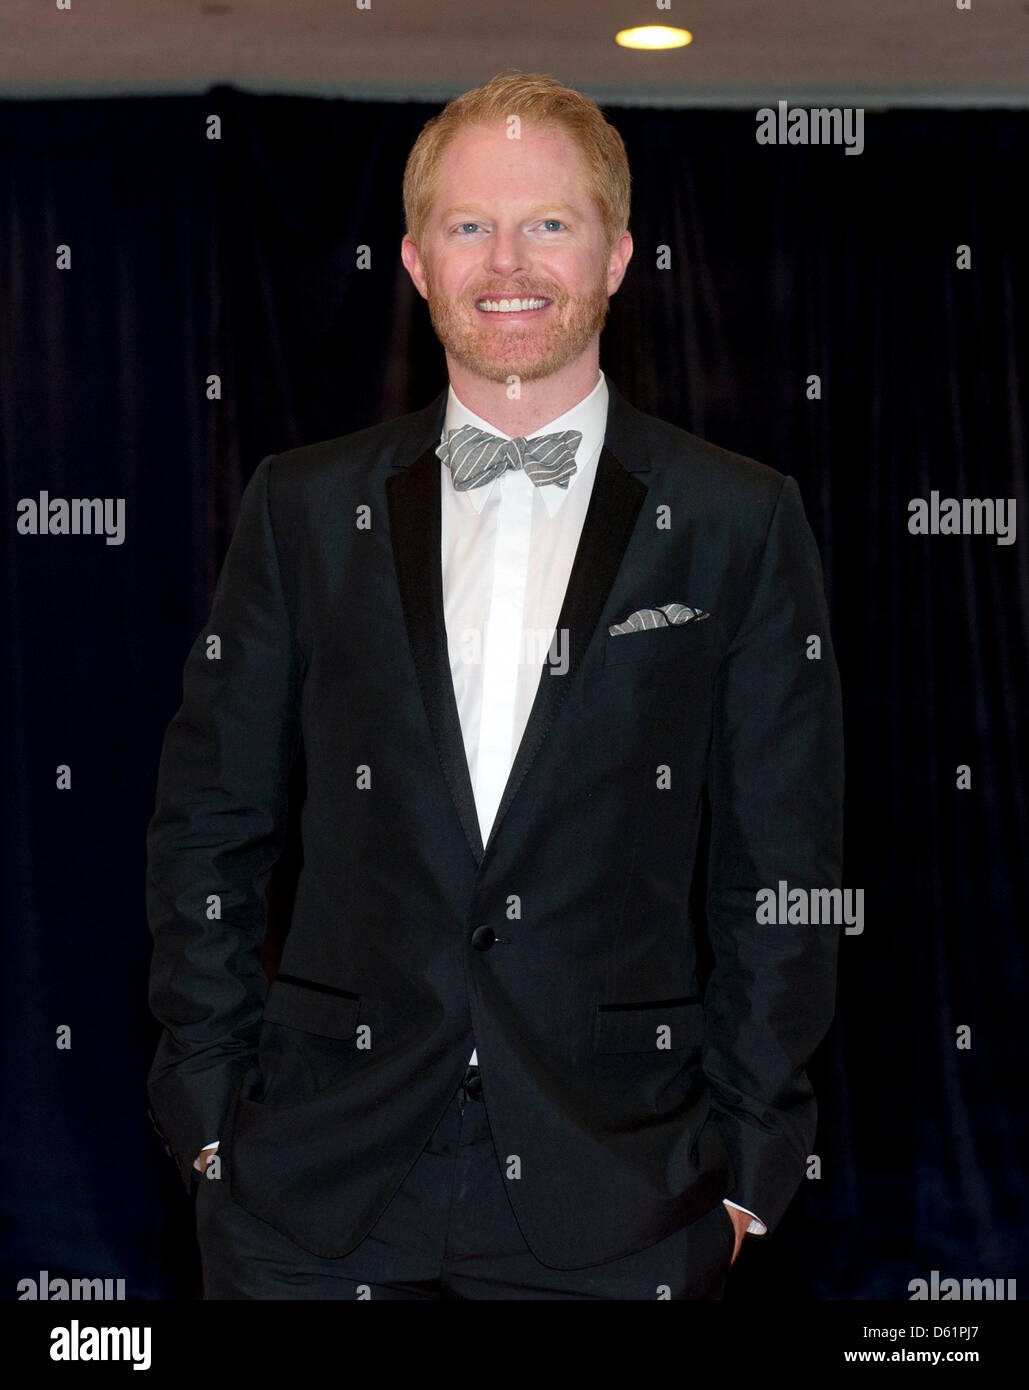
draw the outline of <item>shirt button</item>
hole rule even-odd
[[[471,939],[472,946],[477,949],[483,951],[490,949],[497,939],[492,928],[488,926],[478,926],[472,934]]]

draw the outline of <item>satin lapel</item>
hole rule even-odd
[[[440,461],[434,450],[442,430],[446,398],[445,390],[427,410],[420,412],[412,438],[421,451],[410,465],[400,456],[391,465],[400,470],[385,481],[393,557],[411,650],[441,767],[468,843],[478,865],[485,858],[450,666],[442,592],[441,545]],[[488,839],[491,846],[533,760],[539,754],[565,694],[599,621],[648,488],[634,474],[650,466],[633,410],[608,377],[609,403],[607,426],[588,508],[557,624],[558,632],[567,632],[567,671],[553,675],[544,661],[534,702]]]
[[[442,590],[441,543],[440,460],[434,450],[440,434],[437,428],[433,442],[415,462],[387,480],[386,488],[393,555],[410,645],[441,767],[470,848],[478,864],[483,859],[483,848],[449,661]]]
[[[557,624],[558,633],[567,632],[567,671],[551,673],[547,660],[543,664],[534,702],[485,848],[490,848],[531,764],[538,755],[593,634],[617,573],[648,487],[625,469],[606,445],[601,449],[591,496]]]

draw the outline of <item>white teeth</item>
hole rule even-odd
[[[515,299],[483,300],[478,302],[478,307],[487,312],[518,312],[526,310],[542,308],[548,301],[544,298],[537,299]]]

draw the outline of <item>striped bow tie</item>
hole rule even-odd
[[[569,430],[529,438],[519,437],[508,440],[471,425],[448,431],[447,441],[437,446],[435,452],[449,466],[455,490],[462,491],[487,484],[508,469],[522,468],[536,487],[554,483],[566,489],[576,470],[575,454],[582,437],[581,431]]]

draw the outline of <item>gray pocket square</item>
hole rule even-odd
[[[611,636],[623,635],[666,626],[679,625],[692,621],[699,621],[712,615],[708,612],[673,601],[654,608],[646,608],[634,611],[625,621],[609,625],[608,631]]]

